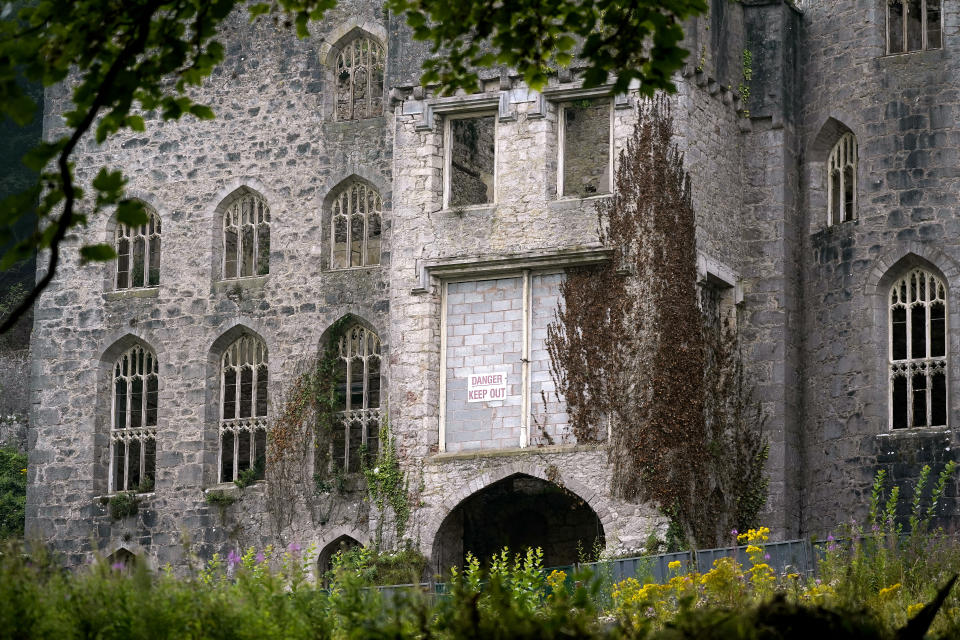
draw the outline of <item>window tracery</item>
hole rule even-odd
[[[333,202],[331,209],[331,268],[335,269],[379,265],[382,231],[382,198],[375,188],[359,181],[355,181],[342,190]]]
[[[266,346],[260,339],[253,336],[246,335],[239,338],[226,349],[221,360],[221,387],[219,437],[219,482],[229,482],[237,480],[242,472],[252,468],[258,471],[258,480],[262,475],[265,464],[268,405],[267,396],[269,371]]]
[[[896,429],[923,426],[939,426],[947,424],[947,338],[946,287],[940,278],[922,269],[915,269],[896,281],[889,292],[889,359],[891,428]]]
[[[337,56],[336,65],[336,119],[341,121],[367,118],[381,115],[383,110],[384,58],[384,47],[373,38],[363,35],[358,35],[344,45]]]
[[[223,279],[229,279],[265,275],[269,272],[270,232],[270,211],[264,199],[259,194],[247,193],[232,201],[223,215]]]
[[[855,136],[848,132],[839,139],[832,149],[829,157],[828,168],[828,224],[836,224],[854,219],[857,207],[857,174],[858,148]]]
[[[115,285],[117,290],[158,286],[161,245],[161,219],[151,208],[147,208],[148,222],[142,225],[130,226],[122,223],[118,224],[115,233],[115,248],[117,255]]]
[[[158,362],[154,353],[138,344],[124,352],[115,363],[113,369],[111,432],[110,437],[110,492],[131,491],[151,492],[155,483],[157,414],[158,410]]]
[[[355,325],[346,331],[340,339],[338,349],[336,403],[343,428],[332,435],[332,459],[335,467],[350,472],[361,471],[364,462],[375,459],[379,448],[379,434],[381,422],[381,343],[377,334],[359,325]]]

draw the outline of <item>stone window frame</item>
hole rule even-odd
[[[497,190],[499,179],[498,157],[499,153],[499,133],[501,117],[498,107],[501,100],[497,97],[493,108],[484,108],[464,110],[443,110],[442,150],[443,162],[442,189],[442,210],[450,210],[452,162],[452,121],[473,118],[494,117],[493,191],[493,197],[490,202],[455,207],[462,210],[491,209],[497,206]],[[433,105],[433,111],[440,112],[440,105]]]
[[[139,491],[146,477],[151,478],[146,492],[153,492],[156,480],[157,433],[159,410],[159,362],[153,350],[136,341],[121,353],[112,365],[110,381],[110,436],[107,488],[110,494],[125,491]],[[131,446],[137,444],[137,462],[139,480],[135,486],[130,481]],[[140,383],[140,396],[139,419],[135,420],[131,400],[135,395],[135,384]],[[123,426],[118,425],[121,418],[118,410],[119,400],[118,391],[123,384]],[[154,401],[151,420],[150,395],[150,383],[152,379],[154,387],[153,391]],[[123,465],[122,482],[118,482],[118,463],[122,459]],[[118,445],[123,445],[123,453],[118,452]],[[148,450],[152,441],[152,455]]]
[[[368,181],[358,177],[353,177],[345,180],[336,186],[329,194],[326,214],[329,225],[329,269],[340,271],[378,267],[382,256],[383,244],[384,218],[384,201],[380,190],[374,185]],[[376,206],[374,211],[367,210],[360,212],[363,222],[364,235],[361,253],[361,264],[344,266],[336,264],[335,260],[336,250],[337,217],[347,218],[347,234],[349,239],[353,228],[349,221],[355,214],[349,213],[349,207],[346,213],[337,213],[344,209],[343,198],[349,198],[354,189],[362,189],[372,193],[375,197]],[[376,262],[368,262],[369,254],[368,243],[370,239],[369,234],[369,227],[372,212],[379,220],[379,249],[377,253]],[[348,242],[347,256],[352,255]]]
[[[555,198],[559,200],[575,200],[587,197],[599,197],[610,196],[613,191],[614,182],[615,138],[615,112],[616,106],[614,97],[606,91],[599,95],[593,95],[587,94],[582,97],[568,99],[558,104],[557,139],[557,170]],[[609,100],[608,183],[606,191],[587,196],[576,194],[564,194],[564,181],[566,121],[566,111],[578,102],[587,101],[593,102],[601,100]]]
[[[848,131],[841,136],[833,146],[828,157],[826,168],[827,188],[827,225],[830,226],[856,220],[858,211],[858,145],[856,137],[853,133]],[[850,186],[850,199],[848,202],[846,188]],[[836,205],[840,206],[840,214],[838,219]]]
[[[915,265],[900,273],[886,289],[887,321],[887,372],[889,383],[887,396],[889,412],[888,427],[890,431],[901,431],[929,427],[947,427],[949,422],[949,341],[949,288],[945,279],[939,274],[923,265]],[[915,345],[912,308],[923,308],[923,355],[916,358],[912,351]],[[934,308],[940,306],[942,317],[941,341],[943,354],[933,355],[932,348],[935,327]],[[918,392],[922,393],[925,424],[916,425],[916,403]],[[895,324],[903,323],[903,352],[896,352]],[[934,406],[935,381],[941,375],[940,411]],[[915,379],[920,375],[923,379],[923,389],[914,389]],[[922,296],[918,296],[916,286],[922,281],[925,291]],[[942,424],[934,424],[936,412],[942,415]],[[896,320],[895,314],[900,310],[904,311],[902,321]],[[898,399],[898,387],[901,383],[903,399]],[[902,410],[903,418],[898,420],[898,415]]]
[[[232,281],[267,277],[269,273],[271,230],[272,221],[270,207],[266,197],[253,189],[245,186],[237,189],[223,200],[217,208],[218,212],[220,279],[224,281]],[[251,257],[253,273],[242,275],[245,228],[253,227],[252,235],[253,249]],[[236,247],[236,275],[227,275],[228,255],[228,232],[231,228],[236,229],[237,238]],[[266,239],[266,252],[263,251],[262,242]],[[265,267],[262,261],[265,257]],[[250,208],[245,208],[248,203]]]
[[[891,34],[891,18],[893,14],[891,4],[893,0],[884,0],[885,10],[885,51],[887,55],[899,55],[943,48],[943,3],[939,0],[915,0],[920,3],[921,17],[920,23],[921,33],[920,48],[909,48],[908,20],[910,0],[899,0],[901,9],[900,16],[901,34]],[[936,4],[939,14],[939,27],[938,32],[939,44],[930,44],[930,33],[929,8],[932,4]],[[900,48],[894,51],[893,44],[899,39]]]
[[[162,240],[161,231],[161,217],[153,207],[141,201],[148,216],[148,222],[142,225],[131,226],[123,223],[116,223],[113,244],[117,254],[114,264],[112,282],[114,292],[159,288]],[[130,263],[139,263],[143,284],[137,285],[132,282],[132,274],[136,273],[137,264]],[[143,248],[138,260],[134,247],[138,242],[142,243]],[[121,259],[126,255],[128,270],[121,272]],[[156,264],[154,267],[151,252],[156,248]],[[121,274],[126,275],[125,284],[121,284]],[[126,242],[126,251],[122,251],[121,242]]]
[[[331,467],[346,473],[353,473],[362,470],[364,462],[361,458],[351,456],[351,431],[358,427],[360,432],[360,446],[366,451],[367,461],[374,458],[379,450],[380,427],[384,418],[385,362],[383,344],[378,332],[358,320],[352,320],[339,339],[337,349],[337,378],[345,382],[333,391],[337,396],[333,399],[338,408],[336,416],[343,426],[343,455],[335,453],[338,436],[331,439]],[[352,406],[352,394],[348,388],[357,360],[362,368],[361,379],[361,402],[359,407]],[[370,406],[371,360],[377,360],[377,395],[376,406]],[[369,447],[371,440],[376,442],[376,448]]]
[[[328,58],[333,80],[333,120],[340,122],[357,121],[382,116],[385,110],[386,92],[386,74],[387,50],[383,40],[370,32],[359,28],[354,28],[341,38],[331,50]],[[373,93],[374,85],[371,81],[371,74],[367,73],[365,88],[368,94],[366,104],[366,114],[357,116],[354,110],[356,105],[355,100],[356,83],[353,71],[347,72],[349,79],[348,89],[350,93],[350,117],[341,117],[340,111],[341,81],[341,70],[345,68],[345,55],[350,54],[351,62],[355,62],[356,47],[358,43],[367,43],[366,52],[371,55],[378,54],[378,60],[368,60],[369,64],[379,63],[381,76],[379,99],[379,113],[370,113],[375,97]],[[356,64],[350,64],[351,69],[356,68]]]
[[[255,467],[262,452],[265,461],[270,399],[269,392],[269,362],[267,345],[263,338],[245,331],[228,344],[219,357],[219,387],[217,443],[217,483],[236,481],[242,471]],[[240,456],[241,437],[246,433],[248,458],[244,470],[236,462]],[[227,435],[230,435],[230,473],[224,476],[224,444]],[[249,394],[244,394],[244,374],[248,369],[250,374]],[[229,399],[228,374],[232,369],[234,397]],[[245,398],[248,404],[250,415],[240,415]],[[226,417],[228,402],[232,402],[232,417]],[[262,388],[263,393],[262,404],[259,395]]]

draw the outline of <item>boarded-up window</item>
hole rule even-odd
[[[458,207],[494,203],[495,144],[496,118],[493,114],[466,118],[452,118],[447,121],[446,194],[446,207]]]
[[[583,101],[567,105],[562,110],[562,143],[561,171],[562,195],[570,197],[586,197],[610,192],[611,124],[611,105],[609,100],[597,100],[595,101]]]

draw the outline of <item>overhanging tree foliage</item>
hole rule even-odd
[[[44,275],[0,325],[0,334],[10,329],[54,278],[60,258],[60,246],[69,231],[85,224],[91,214],[113,209],[118,222],[133,225],[145,223],[147,214],[138,202],[125,198],[123,172],[104,167],[92,182],[89,202],[74,177],[72,158],[79,141],[91,132],[99,143],[124,130],[143,131],[146,125],[140,113],[154,110],[165,120],[176,120],[186,114],[202,119],[215,117],[212,109],[193,100],[190,88],[200,86],[224,56],[224,47],[215,39],[222,21],[241,3],[236,0],[31,0],[0,3],[0,116],[24,126],[36,116],[36,105],[22,85],[23,80],[49,86],[70,79],[73,107],[66,112],[64,133],[33,148],[22,160],[38,174],[31,187],[0,200],[0,247],[8,247],[0,261],[0,271],[40,250],[49,250]],[[639,79],[642,92],[673,88],[670,79],[688,53],[680,47],[682,19],[707,10],[706,0],[512,0],[504,3],[485,0],[386,0],[388,10],[404,14],[417,39],[430,41],[434,56],[425,63],[424,83],[437,83],[443,92],[476,87],[476,67],[500,63],[517,69],[534,88],[543,86],[549,66],[570,64],[579,41],[587,86],[604,83],[612,73],[618,90]],[[249,5],[251,19],[271,12],[302,37],[308,34],[308,22],[321,19],[337,0],[275,0]],[[112,246],[99,244],[80,247],[84,261],[103,261],[115,258]],[[27,237],[18,237],[13,231],[23,218],[36,221]]]

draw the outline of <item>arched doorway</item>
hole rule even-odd
[[[553,483],[525,474],[515,474],[490,485],[466,498],[447,515],[439,529],[433,545],[432,560],[437,573],[446,573],[451,566],[462,566],[468,551],[485,562],[495,553],[506,547],[513,553],[523,553],[528,548],[542,548],[544,566],[560,566],[578,562],[578,549],[588,552],[597,544],[603,546],[605,542],[603,526],[598,516],[584,500],[572,492]]]
[[[335,555],[339,552],[346,552],[352,549],[363,546],[360,542],[348,535],[342,535],[334,540],[323,548],[320,553],[317,560],[318,576],[320,582],[326,584],[328,580],[327,576],[332,569],[332,563]]]
[[[105,559],[112,569],[127,572],[132,571],[138,562],[137,556],[126,548],[120,547]]]

